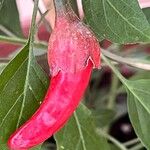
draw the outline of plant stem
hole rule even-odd
[[[118,70],[111,62],[108,58],[107,60],[107,57],[112,58],[110,57],[105,53],[108,53],[104,50],[103,50],[101,55],[103,60],[107,63],[105,64],[109,64],[108,65],[120,80],[124,85],[126,87],[131,91],[130,86],[128,84],[128,80],[126,80]],[[140,150],[143,146],[141,143],[137,145],[130,149],[131,150]],[[117,55],[116,56],[117,58]]]
[[[56,19],[55,21],[56,25],[55,23],[56,27],[58,22],[59,25],[59,20],[60,22],[62,18],[65,18],[67,22],[68,21],[72,21],[71,22],[76,20],[77,22],[78,18],[76,14],[75,14],[71,6],[70,1],[71,0],[54,0],[55,7],[56,11]]]
[[[44,26],[45,24],[46,30],[50,33],[51,32],[51,28],[48,22],[45,18],[46,15],[48,14],[49,10],[48,10],[44,13],[43,14],[41,10],[38,6],[38,10],[41,17],[37,25],[37,27],[38,29],[43,20]],[[33,2],[35,1],[33,0],[32,0]]]
[[[12,37],[16,37],[16,35],[10,31],[5,27],[2,25],[0,25],[0,30],[7,35]]]
[[[15,44],[22,45],[26,43],[28,41],[25,39],[23,39],[15,37],[11,37],[0,35],[0,41],[3,42]]]
[[[113,73],[112,74],[112,81],[109,94],[108,93],[109,97],[108,95],[108,101],[107,108],[114,111],[115,109],[116,99],[117,91],[119,80],[117,76]],[[109,125],[104,128],[105,132],[108,132],[110,127]]]
[[[146,70],[150,70],[150,63],[139,62],[139,60],[137,60],[130,58],[126,58],[115,54],[110,52],[111,51],[107,51],[103,49],[101,50],[103,54],[104,55],[109,58],[118,62],[132,66],[138,68]]]
[[[108,65],[106,63],[102,62],[101,65],[101,67],[108,67]],[[110,62],[116,66],[118,65],[118,62],[112,61]]]
[[[113,137],[110,135],[104,132],[99,129],[98,128],[98,133],[102,136],[109,140],[119,148],[121,149],[119,150],[128,150],[125,146]]]
[[[23,39],[15,37],[9,37],[1,35],[0,36],[0,42],[10,43],[16,45],[23,45],[27,43],[27,39]],[[47,47],[47,43],[45,42],[36,42],[35,41],[34,46],[39,48],[46,49]]]
[[[59,18],[59,16],[65,16],[66,12],[67,12],[66,1],[67,0],[54,0],[55,7],[56,11],[56,18]]]
[[[139,144],[138,144],[131,148],[130,150],[140,150],[145,147],[142,145],[142,143],[141,143]]]
[[[120,80],[124,85],[127,85],[126,80],[121,74],[114,66],[110,61],[110,60],[105,57],[103,53],[101,55],[102,59],[107,63],[105,64],[109,64],[108,65],[113,71]]]
[[[104,56],[105,56],[118,62],[119,62],[133,66],[139,68],[147,70],[150,70],[150,64],[138,63],[138,65],[135,61],[133,62],[128,61],[128,58],[124,58],[120,56],[113,54],[112,53],[107,51],[103,49],[102,51],[103,55]],[[10,43],[16,45],[23,45],[27,43],[27,39],[24,39],[16,37],[11,37],[0,35],[0,42]],[[36,48],[47,49],[47,43],[43,41],[41,42],[36,41],[35,40],[34,45]]]
[[[109,95],[108,106],[107,104],[108,109],[110,109],[114,110],[115,108],[114,109],[115,105],[116,95],[117,92],[116,91],[118,87],[119,80],[117,76],[113,73],[112,74],[112,81]]]
[[[133,139],[124,143],[125,146],[130,146],[140,142],[139,138],[134,138],[136,139]]]

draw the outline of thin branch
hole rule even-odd
[[[140,143],[136,145],[130,149],[128,150],[140,150],[145,147],[141,144],[143,143]]]
[[[0,24],[0,30],[7,35],[11,37],[16,37],[16,35],[7,29],[7,28]]]
[[[121,63],[126,64],[133,67],[140,68],[138,69],[150,70],[150,63],[146,63],[140,62],[134,59],[122,57],[123,56],[119,56],[115,54],[110,52],[111,51],[107,51],[103,49],[101,50],[103,54],[104,55],[109,58],[113,60]]]
[[[136,144],[140,142],[139,138],[134,138],[136,139],[133,139],[124,143],[125,146],[130,146]]]
[[[17,45],[15,44],[20,45],[22,45],[26,43],[28,41],[25,39],[23,39],[15,37],[11,37],[0,35],[0,42],[11,43]]]
[[[119,150],[128,150],[125,146],[113,137],[110,135],[104,132],[99,129],[96,131],[102,136],[109,140],[115,145],[119,148],[121,149]]]
[[[38,10],[41,16],[40,22],[41,24],[42,20],[46,28],[49,33],[51,32],[51,28],[48,22],[45,18],[46,14],[47,15],[49,11],[48,9],[45,13],[42,13],[41,11],[39,7]],[[39,23],[38,24],[39,26]]]
[[[49,11],[48,9],[45,13],[42,13],[41,9],[38,7],[38,11],[41,17],[40,21],[38,22],[37,27],[37,29],[42,21],[43,21],[44,24],[48,32],[51,32],[51,28],[48,22],[45,18],[45,17]],[[33,2],[35,1],[33,0],[32,0]]]
[[[107,104],[108,109],[110,109],[114,110],[115,108],[116,100],[116,96],[117,92],[116,92],[118,88],[119,80],[115,74],[113,72],[112,77],[112,81],[109,95],[108,106]]]
[[[27,39],[23,39],[15,37],[9,37],[1,35],[0,36],[0,42],[9,43],[16,45],[25,45],[27,43]],[[46,49],[47,47],[47,43],[45,42],[40,42],[36,41],[34,44],[34,46],[39,48]]]
[[[125,58],[121,56],[119,56],[109,51],[107,51],[103,49],[101,50],[103,54],[103,55],[109,58],[118,63],[122,63],[125,64],[138,68],[146,70],[150,70],[150,63],[146,63],[140,62],[130,58]],[[23,39],[15,37],[9,37],[1,35],[0,36],[0,42],[11,43],[17,45],[23,45],[27,43],[27,39]],[[47,47],[47,43],[42,41],[43,42],[39,42],[37,41],[33,44],[35,44],[34,46],[39,48],[46,49]]]
[[[39,8],[40,13],[41,17],[37,24],[37,28],[39,28],[40,25],[43,21],[48,31],[49,33],[50,31],[50,27],[46,19],[45,18],[46,15],[48,14],[49,10],[48,10],[43,13],[40,11],[40,10]]]
[[[101,65],[101,67],[108,67],[108,65],[104,62],[102,62]],[[114,65],[119,65],[118,62],[112,61],[110,62]]]

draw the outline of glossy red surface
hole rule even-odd
[[[62,128],[77,107],[85,91],[88,84],[93,67],[98,68],[100,67],[100,49],[99,44],[97,40],[91,30],[79,20],[75,14],[69,8],[69,11],[61,16],[59,12],[57,16],[55,27],[52,33],[49,41],[48,54],[48,58],[51,74],[52,76],[50,86],[48,90],[44,100],[40,107],[32,117],[11,136],[8,142],[9,147],[13,150],[26,150],[43,142],[55,133],[61,128]],[[56,11],[58,12],[59,8],[57,6]]]
[[[40,107],[27,123],[26,123],[11,136],[8,143],[9,147],[13,150],[25,150],[38,144],[44,141],[61,128],[72,114],[78,105],[81,99],[88,84],[90,76],[92,69],[92,64],[93,63],[89,62],[88,66],[83,70],[77,73],[63,73],[60,71],[56,76],[51,79],[51,84],[45,97],[44,101]]]

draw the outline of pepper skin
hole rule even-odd
[[[48,54],[48,60],[50,68],[51,78],[51,82],[46,95],[43,102],[39,108],[31,118],[22,126],[9,138],[8,145],[11,150],[27,150],[43,142],[55,133],[61,128],[62,128],[77,107],[85,91],[89,81],[91,73],[93,68],[98,68],[100,65],[100,49],[99,44],[92,32],[89,28],[80,21],[70,8],[68,11],[69,6],[65,5],[67,9],[61,8],[61,10],[59,5],[62,0],[56,0],[55,4],[57,13],[55,27],[52,33],[49,41]]]
[[[61,127],[62,127],[71,115],[76,108],[88,84],[93,65],[90,61],[88,65],[86,68],[79,72],[74,74],[75,73],[65,73],[60,71],[56,76],[52,77],[51,81],[50,86],[47,93],[43,103],[42,104],[35,114],[32,116],[30,120],[26,123],[17,131],[11,136],[8,143],[10,148],[13,150],[25,150],[38,144],[42,142],[48,138],[54,133]]]

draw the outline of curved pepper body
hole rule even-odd
[[[18,130],[11,136],[8,143],[10,148],[13,150],[25,150],[38,144],[42,142],[48,138],[64,125],[65,123],[71,115],[78,105],[82,96],[83,96],[85,90],[88,84],[90,76],[92,69],[92,64],[90,61],[88,65],[84,70],[74,74],[72,73],[64,73],[60,71],[55,77],[52,77],[51,81],[50,86],[46,95],[44,101],[40,107],[27,123],[26,123]]]
[[[67,9],[59,8],[62,1],[66,2],[66,0],[55,0],[57,16],[56,19],[55,27],[50,37],[48,51],[48,60],[50,68],[51,78],[51,82],[44,100],[40,107],[31,118],[12,135],[11,136],[8,142],[9,147],[13,150],[26,150],[43,142],[48,138],[58,131],[65,123],[69,118],[77,107],[84,93],[89,81],[92,70],[92,68],[99,68],[100,64],[100,49],[99,44],[96,38],[92,32],[85,24],[81,22],[69,7],[67,5]]]

